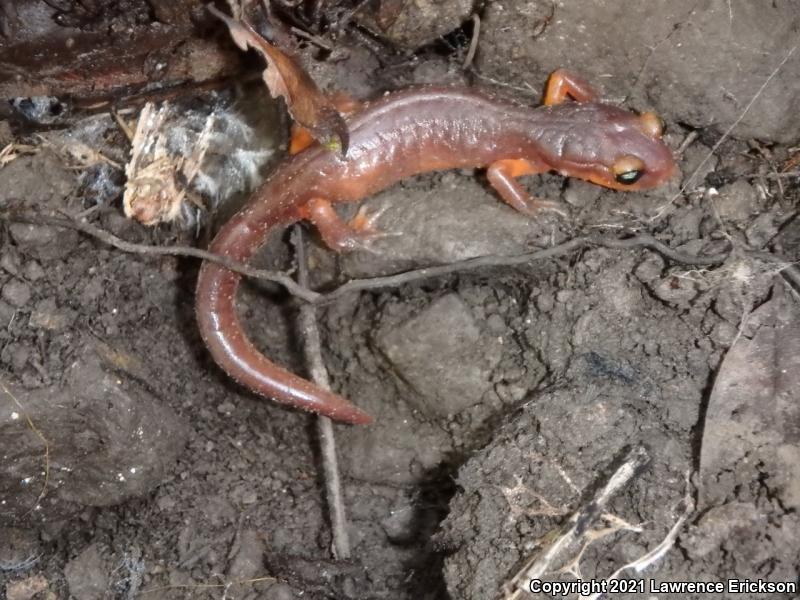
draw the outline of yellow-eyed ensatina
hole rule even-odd
[[[465,87],[421,87],[390,93],[350,111],[346,118],[349,132],[349,147],[345,156],[315,143],[283,162],[253,196],[248,205],[223,226],[210,246],[211,252],[245,262],[262,246],[270,229],[308,218],[318,229],[325,244],[338,251],[356,248],[373,233],[370,220],[360,213],[350,224],[343,221],[332,208],[333,203],[357,201],[412,175],[441,169],[487,167],[487,179],[505,202],[528,216],[554,203],[531,198],[516,179],[523,175],[553,171],[619,190],[640,190],[654,187],[669,178],[676,167],[672,154],[661,139],[662,123],[653,113],[638,114],[596,101],[594,90],[579,78],[561,69],[550,76],[543,107],[529,108]],[[257,393],[283,403],[328,416],[339,421],[361,424],[371,422],[370,416],[334,392],[329,392],[271,362],[251,344],[238,319],[235,302],[240,275],[217,264],[204,262],[197,285],[196,310],[201,334],[214,359],[231,377]]]

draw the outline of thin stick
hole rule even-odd
[[[710,150],[706,156],[698,165],[686,181],[686,182],[669,201],[659,208],[659,211],[650,220],[655,221],[663,215],[668,207],[672,205],[689,187],[698,173],[713,156],[719,148],[743,119],[771,81],[788,61],[797,49],[798,46],[794,46],[790,50],[765,80],[737,118],[723,134]]]
[[[477,13],[472,14],[473,28],[473,32],[468,51],[461,69],[467,70],[470,67],[474,59],[477,49],[480,33],[481,22],[480,17]]]
[[[209,261],[251,278],[269,281],[283,285],[291,294],[309,302],[316,302],[321,295],[299,286],[291,277],[284,273],[252,268],[241,262],[197,248],[185,246],[157,246],[128,242],[110,233],[87,222],[68,218],[63,218],[37,214],[12,213],[0,213],[0,220],[66,228],[82,232],[124,252],[149,255],[186,256]]]
[[[690,475],[686,473],[686,485],[684,497],[679,504],[684,506],[675,522],[661,542],[643,555],[619,568],[606,579],[606,581],[617,580],[627,569],[633,569],[636,573],[640,573],[663,558],[672,547],[680,531],[684,524],[694,511],[695,505],[693,494],[693,488],[690,481]],[[590,595],[586,600],[599,600],[606,594],[600,593]]]
[[[555,246],[523,254],[510,256],[487,255],[443,265],[421,268],[393,275],[352,280],[321,296],[317,302],[328,302],[350,292],[386,287],[395,287],[414,281],[490,266],[513,266],[559,256],[588,247],[597,246],[616,249],[649,248],[676,262],[703,265],[712,265],[721,263],[728,257],[729,252],[703,256],[689,255],[673,249],[649,235],[641,234],[625,239],[606,239],[596,236],[585,236],[576,238]]]
[[[187,256],[208,260],[248,277],[278,283],[286,287],[289,293],[307,302],[321,304],[335,299],[345,294],[357,291],[398,286],[420,280],[491,266],[513,266],[559,256],[590,247],[602,247],[618,249],[648,248],[675,262],[695,265],[708,266],[722,263],[730,256],[730,251],[709,255],[691,255],[675,250],[648,234],[641,234],[628,238],[606,238],[594,235],[578,237],[558,245],[524,254],[507,256],[488,255],[441,265],[416,269],[392,275],[352,280],[326,293],[319,293],[301,286],[285,273],[253,268],[244,263],[192,247],[182,246],[155,246],[128,242],[86,222],[37,214],[9,212],[0,214],[0,220],[56,226],[77,230],[125,252],[158,255]],[[776,262],[789,262],[779,256],[760,252],[753,254],[759,258]]]
[[[506,600],[516,600],[525,596],[528,590],[528,585],[531,580],[540,579],[571,551],[584,540],[591,531],[591,526],[603,513],[605,506],[614,495],[632,480],[649,461],[649,455],[643,446],[636,446],[629,451],[623,462],[606,482],[595,493],[589,502],[573,513],[550,545],[532,557],[507,584],[509,592],[506,596]]]
[[[338,560],[348,560],[351,556],[347,521],[337,457],[334,431],[331,419],[322,415],[316,415],[323,469],[332,528],[332,550],[334,558]],[[312,381],[325,390],[330,390],[330,380],[322,358],[320,336],[313,304],[305,303],[300,306],[300,322],[305,344],[305,352]],[[308,273],[305,249],[301,227],[296,226],[292,232],[298,266],[298,284],[304,288],[308,287]]]

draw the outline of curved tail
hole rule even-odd
[[[232,378],[253,391],[281,403],[324,415],[338,421],[356,424],[370,423],[372,418],[342,397],[323,389],[275,364],[260,353],[248,338],[242,327],[237,314],[235,301],[240,275],[216,264],[204,262],[199,273],[196,295],[196,314],[202,338],[215,360]],[[245,261],[262,245],[273,219],[256,218],[255,210],[246,208],[223,227],[211,245],[212,252]],[[258,227],[251,225],[257,219]]]

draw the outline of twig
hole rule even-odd
[[[472,17],[473,25],[473,32],[468,51],[461,69],[467,70],[470,67],[474,59],[477,49],[480,34],[481,22],[480,17],[477,13],[473,13]]]
[[[506,600],[517,600],[527,593],[530,581],[540,579],[569,554],[576,546],[580,546],[591,531],[591,526],[602,514],[607,503],[619,491],[649,462],[649,457],[644,447],[638,446],[630,450],[622,463],[602,487],[598,489],[589,502],[573,513],[550,545],[531,558],[507,584],[509,593],[505,596]]]
[[[347,520],[336,451],[335,437],[331,419],[322,415],[317,415],[317,426],[332,529],[332,550],[334,558],[338,560],[350,559],[350,546]],[[320,336],[313,304],[305,303],[300,307],[300,321],[305,344],[305,351],[311,378],[316,384],[326,390],[330,390],[329,377],[322,358]],[[298,267],[298,283],[305,289],[308,285],[308,273],[305,249],[301,228],[297,225],[292,233]]]
[[[754,174],[746,176],[749,178],[757,178],[774,179],[778,180],[786,178],[800,177],[800,171],[790,171],[786,172],[778,172],[763,174]]]
[[[308,302],[316,302],[321,294],[301,287],[289,276],[284,273],[253,268],[241,262],[203,250],[186,246],[157,246],[128,242],[104,230],[84,221],[79,221],[69,218],[55,217],[38,214],[0,213],[0,220],[66,228],[82,232],[124,252],[148,255],[187,256],[209,261],[249,277],[281,284],[292,294]]]
[[[698,131],[694,130],[688,133],[674,153],[677,156],[682,156],[688,148],[699,136]]]
[[[420,268],[392,275],[352,280],[326,293],[316,292],[300,285],[285,273],[253,268],[244,263],[206,251],[186,246],[156,246],[127,242],[102,229],[83,221],[37,214],[11,212],[0,214],[0,220],[63,227],[77,230],[125,252],[157,255],[188,256],[210,261],[251,278],[274,282],[285,286],[289,293],[307,302],[319,304],[332,301],[348,293],[372,289],[394,287],[412,282],[471,270],[483,267],[513,266],[560,256],[589,247],[602,247],[614,249],[648,248],[677,263],[707,266],[723,263],[730,255],[730,251],[707,255],[692,255],[678,251],[648,234],[640,234],[627,238],[607,238],[597,235],[581,236],[555,246],[517,255],[488,255],[436,266]],[[773,256],[772,260],[781,261],[781,257]]]
[[[698,165],[678,191],[669,201],[659,208],[658,212],[649,220],[653,221],[658,219],[665,213],[666,209],[674,203],[689,187],[698,173],[713,156],[719,148],[743,119],[764,91],[771,81],[788,61],[796,50],[798,46],[793,46],[765,80],[733,123],[728,128],[710,150],[704,158]]]
[[[213,583],[199,584],[166,585],[142,590],[138,594],[143,595],[170,590],[185,589],[190,590],[213,589],[218,589],[232,586],[233,585],[249,585],[261,582],[274,582],[279,581],[273,577],[259,577],[249,579],[217,584]]]
[[[664,557],[673,545],[682,526],[693,512],[695,507],[693,495],[693,489],[690,480],[689,473],[686,476],[686,485],[684,498],[679,503],[683,505],[683,509],[680,515],[663,540],[654,548],[635,560],[628,563],[618,569],[605,580],[610,581],[618,579],[626,570],[631,569],[638,573],[640,573]],[[598,593],[590,596],[585,600],[599,600],[604,594]]]
[[[648,234],[640,234],[627,239],[605,238],[597,236],[582,236],[552,247],[518,255],[506,256],[488,255],[442,265],[417,269],[393,275],[353,280],[321,296],[318,302],[327,302],[350,292],[386,287],[394,287],[418,280],[441,276],[488,266],[512,266],[559,256],[582,249],[594,246],[616,249],[649,248],[676,262],[701,265],[712,265],[724,262],[729,252],[703,256],[689,255],[673,249]]]

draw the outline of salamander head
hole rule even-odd
[[[655,114],[648,112],[637,114],[614,106],[592,103],[567,103],[562,110],[571,111],[573,124],[563,136],[558,154],[553,161],[556,170],[567,176],[578,177],[609,188],[621,190],[639,190],[653,188],[667,181],[675,172],[676,165],[671,151],[662,140],[663,124]]]

